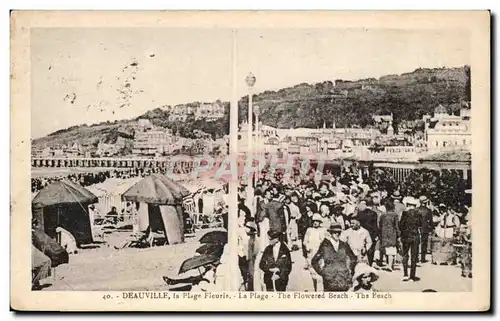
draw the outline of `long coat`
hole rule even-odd
[[[369,232],[372,239],[375,243],[375,238],[378,237],[379,233],[378,226],[378,218],[377,213],[372,210],[368,208],[358,212],[357,217],[359,221],[361,226],[367,230]]]
[[[352,277],[354,272],[354,268],[357,262],[357,258],[347,243],[339,240],[339,246],[337,252],[329,239],[324,239],[320,245],[318,250],[311,262],[312,266],[317,273],[322,276],[324,291],[328,292],[347,291],[352,285]],[[321,260],[325,263],[323,265],[319,264]]]
[[[420,215],[422,218],[422,233],[428,234],[432,232],[434,228],[433,218],[433,214],[431,210],[425,206],[421,206],[416,209],[416,210]]]
[[[415,209],[411,209],[403,212],[401,217],[400,226],[401,236],[401,240],[403,243],[420,242],[420,230],[422,226],[422,217]]]
[[[303,240],[308,228],[312,226],[313,224],[312,220],[312,216],[310,216],[306,213],[303,213],[299,219],[297,221],[299,238]]]
[[[395,212],[391,211],[381,215],[379,223],[381,247],[385,248],[386,247],[395,247],[397,244],[397,240],[400,235],[398,219],[398,215]]]
[[[275,200],[271,200],[268,204],[264,204],[263,209],[266,214],[264,215],[269,218],[269,222],[270,230],[282,233],[286,232],[286,227],[287,225],[285,217],[283,204]]]

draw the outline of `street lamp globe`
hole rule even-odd
[[[248,86],[249,87],[253,87],[256,81],[256,77],[254,76],[252,72],[250,72],[246,77],[245,79],[246,83]]]

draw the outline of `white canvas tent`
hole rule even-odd
[[[121,195],[138,181],[141,179],[140,177],[138,178],[120,179],[116,178],[112,178],[108,179],[102,183],[96,184],[86,188],[95,194],[98,198],[98,203],[94,205],[101,215],[105,214],[109,212],[113,206],[116,207],[118,213],[120,213],[122,209],[126,208],[126,202],[122,201]]]

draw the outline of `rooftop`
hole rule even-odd
[[[449,150],[451,151],[446,151],[440,152],[423,157],[418,160],[423,161],[436,161],[457,162],[470,162],[471,160],[471,155],[470,151],[466,150]]]

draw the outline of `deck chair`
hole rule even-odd
[[[135,240],[131,240],[128,246],[129,247],[136,247],[140,248],[145,247],[152,247],[153,237],[151,232],[150,229],[149,229],[144,232],[139,233],[137,234],[132,235],[136,237],[136,239]]]

